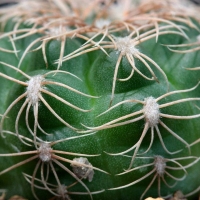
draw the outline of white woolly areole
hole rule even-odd
[[[104,19],[100,18],[102,19],[97,19],[95,22],[95,26],[100,29],[104,29],[103,28],[110,25],[111,23],[112,22],[108,19]]]
[[[61,40],[62,37],[57,37],[58,36],[63,34],[67,32],[67,31],[71,31],[64,26],[62,25],[59,26],[55,27],[48,27],[50,28],[46,31],[47,35],[48,33],[50,37],[56,37],[56,38],[57,40]]]
[[[127,36],[125,37],[119,37],[115,38],[117,49],[122,55],[130,54],[133,55],[137,53],[138,52],[140,51],[136,48],[135,47],[133,43],[129,37]]]
[[[67,195],[67,191],[66,186],[62,184],[63,185],[58,186],[56,192],[57,190],[57,194],[61,197],[62,197],[67,200],[70,200],[69,196]]]
[[[74,174],[77,174],[75,175],[79,178],[83,178],[85,179],[87,178],[89,182],[91,182],[93,178],[94,172],[95,171],[91,168],[83,166],[80,165],[82,164],[85,164],[92,167],[91,162],[90,164],[87,158],[79,157],[81,158],[75,158],[72,160],[77,162],[81,164],[79,165],[77,164],[78,165],[74,164],[71,164]]]
[[[153,127],[157,125],[159,121],[160,116],[159,105],[156,101],[156,99],[152,97],[147,97],[149,98],[145,98],[144,103],[145,101],[145,104],[143,108],[144,112],[144,117],[146,122],[148,122],[150,127]]]
[[[39,158],[44,162],[48,162],[51,160],[52,152],[51,154],[52,150],[52,149],[50,145],[51,144],[45,143],[41,143],[39,149],[38,148],[39,154]]]
[[[44,77],[41,75],[37,75],[33,77],[26,83],[28,83],[27,92],[27,97],[33,106],[34,105],[39,101],[39,98],[40,90],[42,86],[42,82],[44,81]]]
[[[161,156],[155,156],[154,162],[154,166],[158,175],[162,176],[165,172],[166,163],[165,159]]]

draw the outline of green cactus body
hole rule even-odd
[[[188,2],[174,1],[144,1],[138,2],[130,1],[77,1],[54,0],[50,1],[22,1],[14,5],[1,8],[0,61],[0,110],[1,118],[0,129],[1,133],[0,162],[0,189],[6,192],[6,198],[17,194],[29,199],[117,199],[121,200],[138,199],[144,199],[150,196],[155,197],[171,198],[176,191],[181,190],[185,198],[194,199],[199,195],[200,186],[199,173],[200,164],[199,160],[200,106],[199,68],[200,60],[199,34],[200,26],[199,9]]]

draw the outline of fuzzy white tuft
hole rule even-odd
[[[34,105],[37,103],[38,103],[39,99],[40,90],[42,86],[42,82],[44,81],[44,77],[41,75],[37,75],[33,77],[28,81],[27,93],[27,97],[33,106]]]
[[[91,162],[90,164],[87,158],[79,157],[81,158],[74,158],[73,161],[80,163],[80,165],[72,164],[71,165],[73,168],[73,172],[75,173],[77,177],[86,179],[87,178],[89,182],[91,182],[93,178],[94,172],[95,171],[91,168],[83,166],[81,166],[81,164],[85,164],[92,167]]]
[[[44,143],[46,142],[42,143],[41,142],[39,149],[38,148],[39,153],[39,157],[42,161],[43,162],[49,162],[51,160],[52,154],[52,149],[49,143]]]
[[[95,27],[98,27],[96,28],[102,29],[110,25],[111,23],[112,22],[108,19],[99,19],[95,21]]]
[[[60,185],[59,187],[58,185],[57,191],[57,195],[58,193],[59,197],[62,197],[63,199],[70,200],[70,198],[67,194],[67,190],[65,185]]]
[[[139,50],[136,48],[131,40],[128,36],[124,37],[116,37],[115,40],[117,48],[117,49],[122,55],[126,55],[127,54],[132,55],[136,54]]]
[[[158,175],[161,176],[165,173],[166,162],[164,158],[161,156],[155,156],[154,162],[154,166]]]
[[[68,31],[70,30],[65,27],[66,26],[60,25],[60,26],[54,27],[48,27],[50,28],[46,31],[46,35],[47,34],[51,37],[56,37],[57,40],[61,40],[62,37],[58,36],[64,34]]]
[[[144,110],[144,117],[146,122],[148,122],[150,127],[153,127],[157,125],[159,121],[160,116],[159,105],[156,101],[156,99],[152,97],[147,97],[149,98],[145,98],[144,103],[145,101],[145,104],[143,108]]]

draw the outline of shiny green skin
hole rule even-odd
[[[50,97],[43,95],[46,100],[63,119],[76,128],[85,129],[81,124],[93,127],[110,121],[124,115],[141,109],[142,105],[131,103],[122,105],[99,117],[95,117],[108,109],[111,94],[114,69],[119,54],[114,50],[108,50],[109,57],[100,50],[77,57],[63,63],[61,70],[68,71],[78,76],[82,81],[69,75],[57,73],[54,77],[48,75],[47,79],[64,83],[84,93],[100,97],[95,99],[85,97],[57,86],[46,86],[48,90],[54,93],[77,106],[86,109],[92,109],[89,113],[84,113],[77,111]],[[84,181],[91,192],[125,185],[138,179],[151,171],[153,167],[143,168],[122,176],[114,176],[126,170],[130,163],[130,158],[121,156],[111,156],[104,152],[117,153],[124,151],[134,145],[138,140],[144,128],[144,119],[131,124],[99,131],[93,135],[56,144],[53,148],[64,151],[88,154],[102,154],[88,159],[94,166],[107,171],[109,175],[96,171],[92,182]],[[197,67],[200,63],[200,51],[186,54],[180,54],[169,51],[163,44],[179,44],[188,42],[181,36],[165,35],[159,37],[158,43],[155,42],[155,38],[143,43],[138,47],[140,51],[155,61],[165,72],[169,80],[170,91],[190,88],[196,85],[199,79],[200,71],[189,71],[183,68],[190,67]],[[130,81],[122,82],[117,81],[113,105],[126,99],[136,99],[143,100],[147,97],[152,96],[156,98],[167,92],[166,83],[161,73],[152,66],[160,82],[146,80],[135,72]],[[0,187],[8,190],[8,197],[17,194],[29,199],[34,199],[29,185],[23,177],[22,171],[32,175],[37,159],[5,174],[0,177]],[[56,40],[49,42],[46,46],[46,50],[48,62],[48,68],[46,68],[41,51],[28,53],[20,68],[30,75],[41,74],[57,68],[54,62],[59,56],[60,42]],[[39,112],[39,121],[42,126],[52,136],[46,136],[38,131],[38,136],[44,140],[51,141],[80,134],[65,126],[52,115],[40,101]],[[151,150],[145,156],[161,155],[167,158],[173,158],[189,156],[187,148],[159,125],[164,142],[170,151],[184,150],[177,154],[170,155],[164,151],[156,132]],[[154,176],[152,175],[136,184],[124,189],[111,191],[107,190],[100,194],[93,195],[93,199],[104,200],[111,199],[120,200],[139,199],[142,194]],[[199,119],[183,120],[168,119],[162,118],[163,122],[186,141],[191,143],[199,138],[200,128]],[[197,188],[200,184],[199,173],[200,164],[199,162],[187,170],[188,174],[184,181],[179,181],[175,187],[169,189],[162,181],[161,186],[161,194],[168,195],[180,189],[186,194]],[[4,113],[7,107],[21,94],[25,92],[25,88],[18,84],[0,77],[0,113]],[[19,139],[13,136],[6,135],[6,138],[0,138],[1,143],[0,152],[9,153],[34,150],[34,147],[28,147],[21,143]],[[197,101],[179,104],[161,109],[162,113],[177,115],[192,115],[200,112],[193,104],[200,105]],[[9,112],[9,118],[5,120],[4,129],[14,131],[16,116],[23,102],[21,101]],[[0,157],[0,171],[29,157],[30,156],[20,156],[18,157]],[[160,103],[168,102],[183,98],[194,97],[199,97],[200,87],[191,92],[173,95],[163,99]],[[118,78],[126,78],[132,70],[125,56],[120,65]],[[83,41],[76,39],[66,39],[65,55],[81,46]],[[14,54],[0,52],[1,61],[17,66],[19,61]],[[19,58],[28,44],[40,35],[34,35],[16,42],[17,49],[20,49]],[[0,64],[0,72],[21,80],[27,80],[18,73]],[[61,169],[56,167],[60,180],[67,185],[74,181],[72,177]],[[26,127],[24,111],[20,119],[20,134],[32,138]],[[150,141],[150,129],[140,146],[140,153],[146,150]],[[158,196],[157,179],[145,196]],[[136,65],[146,75],[151,76],[142,63],[136,59]],[[46,192],[36,189],[39,198],[43,199],[52,196]],[[200,148],[198,144],[191,148],[192,156],[199,156]],[[189,28],[187,35],[194,41],[198,32]],[[0,40],[0,45],[9,49],[11,45],[7,38]],[[90,199],[88,195],[71,195],[72,199]],[[134,162],[134,167],[144,165],[144,160],[136,158]],[[78,184],[69,191],[85,191],[82,185]],[[180,170],[170,172],[177,177],[181,177],[184,173]],[[29,123],[33,125],[34,118],[31,110]],[[6,32],[12,29],[11,23],[6,26]],[[172,179],[167,178],[169,184],[173,184]],[[65,157],[73,159],[72,155]],[[190,198],[194,200],[197,195]],[[153,160],[145,160],[147,163]],[[70,164],[64,164],[70,168]],[[132,150],[129,155],[133,154]]]

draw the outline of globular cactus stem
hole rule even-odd
[[[150,196],[155,198],[159,197],[168,200],[179,198],[191,200],[196,200],[200,194],[200,122],[200,78],[200,8],[188,0],[116,0],[44,0],[10,0],[0,2],[0,131],[1,135],[0,158],[0,191],[3,199],[18,195],[30,200],[35,199],[66,200],[73,199],[120,200],[145,199]]]

